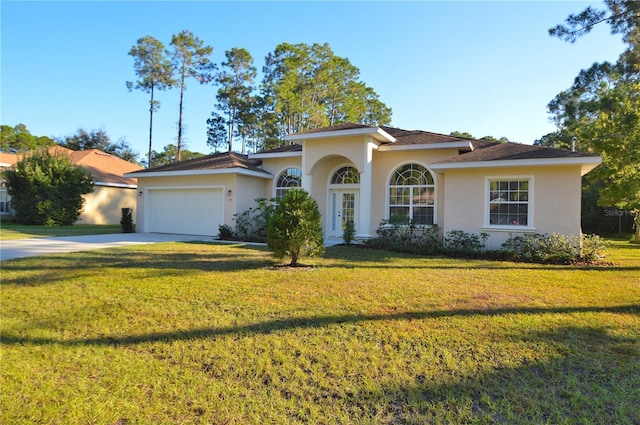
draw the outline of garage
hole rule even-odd
[[[224,223],[224,196],[222,188],[183,188],[173,189],[148,189],[146,196],[147,212],[145,232],[216,236],[220,225]]]

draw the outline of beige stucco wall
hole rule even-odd
[[[581,189],[580,166],[550,166],[546,167],[525,167],[493,168],[462,170],[446,170],[444,188],[446,195],[444,202],[444,219],[443,231],[460,230],[477,234],[484,232],[489,233],[488,249],[499,249],[506,239],[511,235],[521,234],[525,232],[548,233],[556,232],[566,235],[578,235],[582,232],[580,227]],[[532,222],[526,230],[518,227],[498,229],[486,225],[487,209],[486,178],[501,177],[532,177],[533,181]]]
[[[224,197],[224,223],[234,228],[234,213],[241,212],[255,205],[254,199],[265,197],[265,188],[264,179],[260,178],[233,174],[215,174],[213,175],[197,175],[162,177],[138,177],[137,204],[136,218],[137,222],[136,230],[140,232],[145,232],[145,194],[148,189],[159,188],[198,188],[215,187],[223,189]]]
[[[136,194],[137,192],[135,188],[123,188],[95,185],[93,193],[83,195],[85,202],[82,214],[77,222],[79,224],[95,224],[99,225],[112,224],[119,224],[121,217],[121,208],[128,208],[136,209]]]
[[[410,150],[388,151],[374,151],[373,156],[374,169],[373,173],[372,216],[372,225],[374,234],[381,220],[388,219],[388,186],[392,173],[401,165],[409,163],[417,163],[426,167],[429,169],[429,164],[440,160],[446,158],[457,155],[457,149],[440,149],[436,150]],[[434,178],[434,182],[436,187],[436,202],[435,223],[441,226],[444,220],[444,176],[436,173],[430,170]]]
[[[304,152],[303,173],[308,174],[314,167],[316,163],[324,158],[339,155],[347,159],[359,170],[363,170],[365,161],[367,142],[371,141],[371,138],[359,136],[357,137],[344,137],[329,139],[304,141],[303,146]]]
[[[274,158],[263,159],[262,168],[273,175],[273,179],[264,179],[264,193],[263,197],[270,199],[275,196],[275,185],[279,174],[283,171],[289,168],[296,168],[301,169],[301,164],[302,160],[301,156],[292,157]]]
[[[350,165],[362,171],[365,163],[367,144],[372,139],[363,137],[344,138],[304,142],[305,156],[304,161],[306,168],[303,172],[310,172],[312,176],[312,184],[311,189],[312,195],[316,200],[323,218],[323,228],[328,229],[329,212],[328,205],[329,180],[331,175],[338,168],[345,165]],[[383,151],[373,149],[371,157],[372,172],[371,197],[370,205],[364,204],[361,196],[359,208],[368,209],[371,219],[368,234],[373,235],[383,219],[388,218],[388,184],[392,173],[401,165],[409,163],[417,163],[429,168],[429,164],[458,154],[457,149],[411,150]],[[444,184],[445,176],[432,173],[436,187],[436,223],[441,224],[444,220]]]

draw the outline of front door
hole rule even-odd
[[[356,218],[357,216],[358,194],[356,190],[332,190],[330,193],[330,214],[331,220],[329,228],[329,236],[341,238],[343,235],[343,231],[345,224],[349,221],[353,222],[355,230],[357,227],[357,223]]]

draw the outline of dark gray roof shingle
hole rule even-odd
[[[542,159],[565,158],[582,158],[597,157],[597,155],[579,152],[574,152],[552,148],[528,145],[510,142],[504,143],[489,142],[483,141],[488,144],[483,147],[481,147],[479,142],[477,148],[473,151],[439,161],[435,164],[443,164],[473,162],[490,161],[513,160]],[[478,141],[473,140],[474,149]]]
[[[270,174],[261,168],[261,160],[249,159],[247,155],[240,154],[233,152],[220,153],[192,159],[159,166],[141,170],[132,174],[141,174],[153,172],[167,172],[184,171],[207,170],[237,168]]]

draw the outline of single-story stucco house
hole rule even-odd
[[[66,155],[72,163],[82,167],[91,173],[94,181],[94,192],[82,196],[85,201],[82,214],[76,224],[96,224],[100,225],[113,224],[119,224],[122,216],[121,208],[128,208],[135,209],[137,196],[137,183],[135,178],[124,177],[124,173],[130,173],[142,169],[142,167],[97,149],[74,151],[57,145],[46,148],[50,153]],[[7,192],[4,182],[4,178],[0,176],[0,214],[9,216],[13,214],[10,205],[10,197]],[[24,154],[18,154],[0,153],[0,171],[10,169],[23,159]]]
[[[341,238],[345,221],[353,220],[358,239],[372,238],[381,220],[399,214],[419,225],[438,225],[441,231],[460,230],[478,234],[483,232],[489,235],[488,248],[497,249],[511,234],[542,233],[580,234],[581,177],[602,162],[600,156],[528,145],[468,139],[423,131],[412,131],[384,126],[378,127],[347,123],[287,136],[288,146],[248,155],[229,152],[142,170],[124,175],[137,178],[137,231],[176,233],[216,236],[220,224],[234,225],[234,215],[255,206],[255,198],[281,198],[291,187],[303,187],[315,198],[322,214],[325,238]]]

